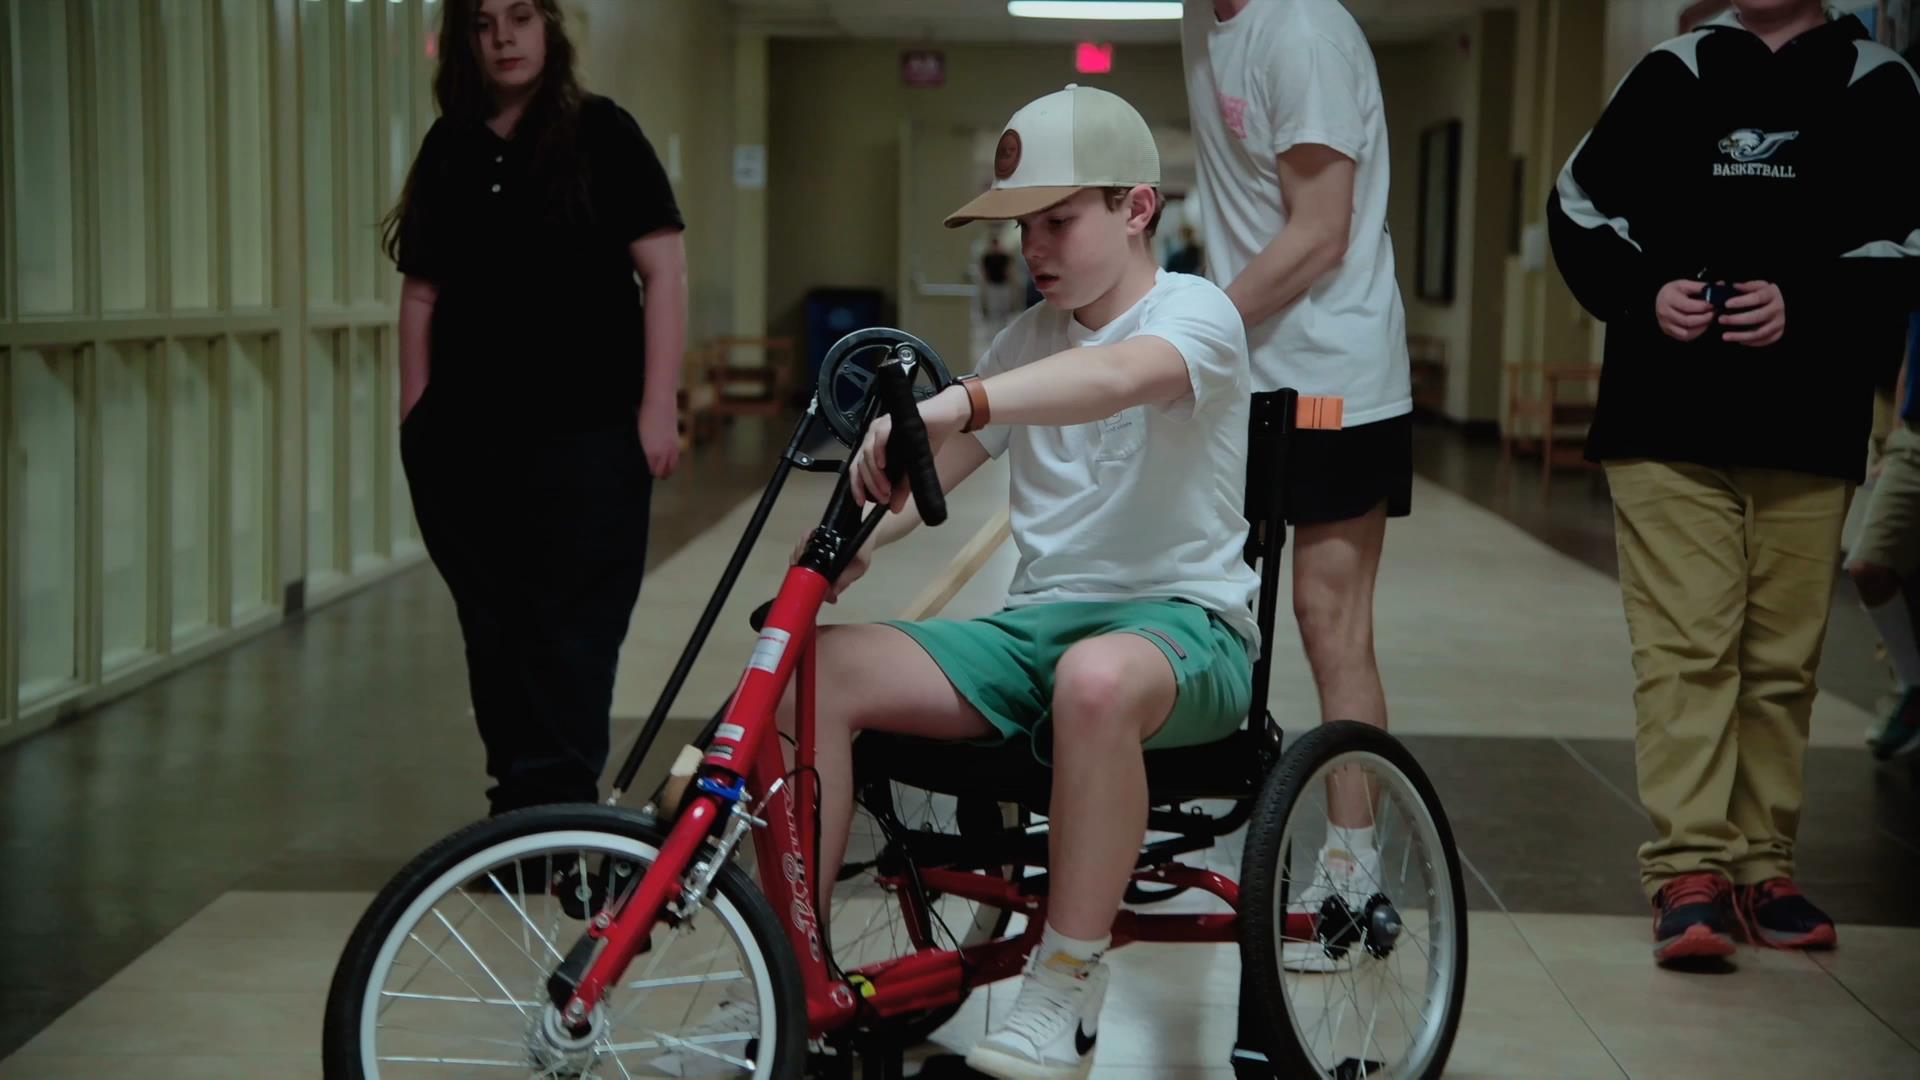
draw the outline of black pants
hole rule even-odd
[[[507,428],[476,436],[429,390],[401,426],[401,453],[425,547],[455,599],[466,648],[471,698],[494,786],[487,792],[493,814],[542,803],[595,801],[609,750],[609,713],[617,660],[639,592],[645,561],[651,479],[634,425],[530,440]]]

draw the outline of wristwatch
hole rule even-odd
[[[970,418],[962,429],[963,434],[979,431],[990,423],[990,407],[981,377],[977,373],[959,377],[956,382],[965,389],[970,401]]]

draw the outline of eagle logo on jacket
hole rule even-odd
[[[1767,160],[1788,142],[1798,138],[1800,132],[1766,132],[1756,129],[1740,129],[1722,139],[1718,145],[1720,152],[1729,156],[1736,162],[1747,163]]]

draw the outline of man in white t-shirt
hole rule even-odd
[[[1385,697],[1373,650],[1373,595],[1387,521],[1411,510],[1412,446],[1410,374],[1404,315],[1386,223],[1390,174],[1387,132],[1378,75],[1368,43],[1351,14],[1336,0],[1185,0],[1183,43],[1209,278],[1225,288],[1246,321],[1256,392],[1284,388],[1344,399],[1343,430],[1296,432],[1289,457],[1286,502],[1294,536],[1294,609],[1319,693],[1323,720],[1352,719],[1386,727]],[[1347,883],[1355,894],[1365,892],[1378,860],[1365,794],[1335,789],[1322,880],[1297,899],[1316,904],[1328,886]],[[1331,961],[1310,949],[1294,948],[1301,967],[1325,968]]]
[[[1018,220],[1023,253],[1046,302],[1026,311],[997,336],[975,374],[921,405],[942,488],[950,491],[992,457],[1009,458],[1012,535],[1020,557],[1005,611],[985,619],[828,627],[820,634],[816,750],[822,785],[821,883],[837,879],[852,813],[851,738],[859,730],[884,730],[940,739],[1024,739],[1053,770],[1049,833],[1051,885],[1046,925],[1009,1017],[967,1057],[972,1068],[999,1077],[1083,1078],[1090,1069],[1107,978],[1102,956],[1145,835],[1148,795],[1142,749],[1219,742],[1245,723],[1251,704],[1251,656],[1260,646],[1252,605],[1260,584],[1242,557],[1249,528],[1242,511],[1251,389],[1244,328],[1226,294],[1202,278],[1159,271],[1148,242],[1160,215],[1158,155],[1149,128],[1130,104],[1103,90],[1073,86],[1030,103],[1013,117],[997,145],[994,187],[946,221]],[[877,421],[855,463],[855,494],[894,506],[871,547],[898,540],[918,523],[906,485],[889,485],[884,470],[890,423]],[[868,565],[868,549],[833,588],[835,597]]]

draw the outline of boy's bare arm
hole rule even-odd
[[[1187,364],[1175,347],[1165,339],[1145,334],[1111,345],[1070,349],[986,379],[983,384],[994,424],[1064,426],[1093,422],[1138,405],[1171,403],[1192,391]],[[953,387],[932,399],[921,409],[930,426],[937,421],[956,432],[967,423],[972,409],[964,388]]]
[[[1065,426],[1095,422],[1137,405],[1172,403],[1192,391],[1187,363],[1170,341],[1146,334],[1113,345],[1069,349],[1024,366],[989,377],[983,383],[993,424]],[[890,420],[880,417],[871,427],[854,469],[854,492],[865,501],[890,501],[896,511],[906,506],[907,488],[902,484],[897,493],[885,475]],[[952,437],[961,433],[972,417],[972,405],[966,388],[956,385],[921,403],[921,413],[937,460]]]

